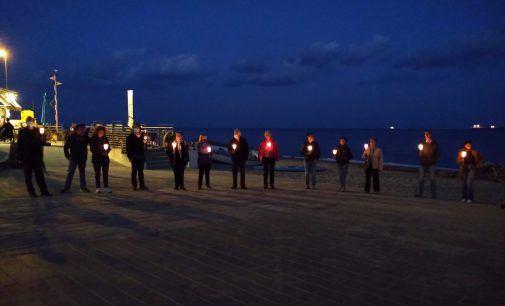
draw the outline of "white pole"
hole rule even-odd
[[[133,90],[129,90],[127,91],[128,103],[128,125],[129,127],[133,127],[134,122],[133,109]]]

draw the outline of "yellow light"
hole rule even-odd
[[[4,49],[0,49],[0,57],[2,57],[6,59],[7,59],[7,51]]]
[[[40,134],[43,135],[44,135],[45,131],[45,128],[43,127],[42,126],[39,130]]]
[[[234,143],[235,144],[232,144],[233,151],[234,150],[236,150],[237,146],[238,145]]]
[[[369,146],[367,145],[369,144],[364,144],[364,149],[367,150]]]
[[[104,143],[103,147],[105,151],[107,151],[109,147],[109,144],[105,143]]]
[[[311,152],[313,148],[312,145],[310,145],[307,147],[309,152]]]
[[[423,149],[423,144],[419,144],[418,147],[418,148],[421,152]]]
[[[462,151],[461,153],[461,157],[464,158],[466,158],[467,154],[467,152],[466,151]]]
[[[336,155],[338,151],[336,150],[338,149],[333,149],[333,155]]]
[[[174,142],[173,141],[172,146],[175,151],[176,146],[177,146],[176,142]]]

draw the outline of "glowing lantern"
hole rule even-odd
[[[309,145],[307,148],[309,152],[311,152],[313,148],[312,145]]]
[[[234,143],[232,145],[233,150],[236,150],[237,149],[237,145],[238,144]]]
[[[467,152],[466,151],[462,151],[461,153],[461,157],[464,158],[466,158],[467,154]]]
[[[175,150],[175,149],[177,145],[175,141],[172,143],[173,150]]]
[[[369,146],[368,144],[364,144],[364,149],[367,150]]]
[[[267,146],[268,149],[271,149],[272,145],[272,143],[271,142],[267,142],[266,146]]]
[[[208,146],[207,148],[207,152],[210,153],[212,152],[212,150],[211,146]]]
[[[108,143],[104,143],[103,146],[103,147],[106,152],[109,148],[109,144]]]
[[[333,155],[336,155],[338,151],[336,150],[338,149],[333,149]]]
[[[43,135],[44,135],[45,131],[45,128],[43,127],[42,126],[39,130],[40,134]]]
[[[423,149],[423,144],[419,144],[418,147],[418,148],[421,152]]]

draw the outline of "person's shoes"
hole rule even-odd
[[[345,186],[343,187],[342,188],[341,192],[346,192],[346,187]]]
[[[312,189],[315,190],[316,189],[315,185],[312,185]]]
[[[173,188],[175,189],[173,190],[179,190],[179,187],[177,186]]]
[[[466,201],[466,203],[471,204],[473,203],[473,201],[469,199]]]
[[[207,185],[207,189],[214,189],[209,185]]]
[[[112,191],[109,187],[105,187],[103,190],[104,193],[112,193]]]
[[[187,190],[183,185],[182,187],[181,185],[180,190],[186,191]]]
[[[149,188],[147,186],[143,185],[141,187],[140,185],[140,190],[144,190],[145,191],[149,190]]]
[[[44,196],[49,197],[54,196],[46,190],[46,191],[41,192],[41,195]]]
[[[465,203],[466,201],[465,197],[464,199],[463,197],[461,200],[462,203]]]
[[[343,187],[340,187],[338,190],[338,192],[342,192]]]
[[[62,193],[67,193],[68,191],[68,189],[64,188],[66,189],[62,189],[61,192]]]
[[[365,190],[365,193],[369,194],[371,192],[369,190]]]
[[[232,186],[231,189],[237,189],[237,187],[236,186]]]
[[[95,191],[97,194],[102,192],[102,189],[100,188],[96,188],[96,191]]]
[[[80,191],[82,192],[89,193],[90,192],[89,189],[85,187],[86,188],[81,188]]]
[[[268,189],[268,186],[266,185],[265,184],[264,189]]]
[[[202,190],[202,186],[198,186],[198,190]]]
[[[241,189],[245,190],[249,189],[245,186],[241,187]]]
[[[307,189],[311,189],[309,185],[308,185],[304,188]]]
[[[35,192],[33,191],[29,191],[28,193],[31,198],[36,198],[37,196]]]
[[[273,185],[269,187],[272,189],[273,191],[275,188]]]
[[[136,191],[137,191],[137,186],[132,186],[133,190]]]

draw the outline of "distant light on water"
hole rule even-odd
[[[389,128],[390,130],[394,130],[396,128],[394,126],[390,126]]]
[[[480,129],[481,127],[481,125],[479,124],[475,124],[471,127],[474,129]]]
[[[493,129],[497,126],[494,125],[490,125],[490,128]]]

